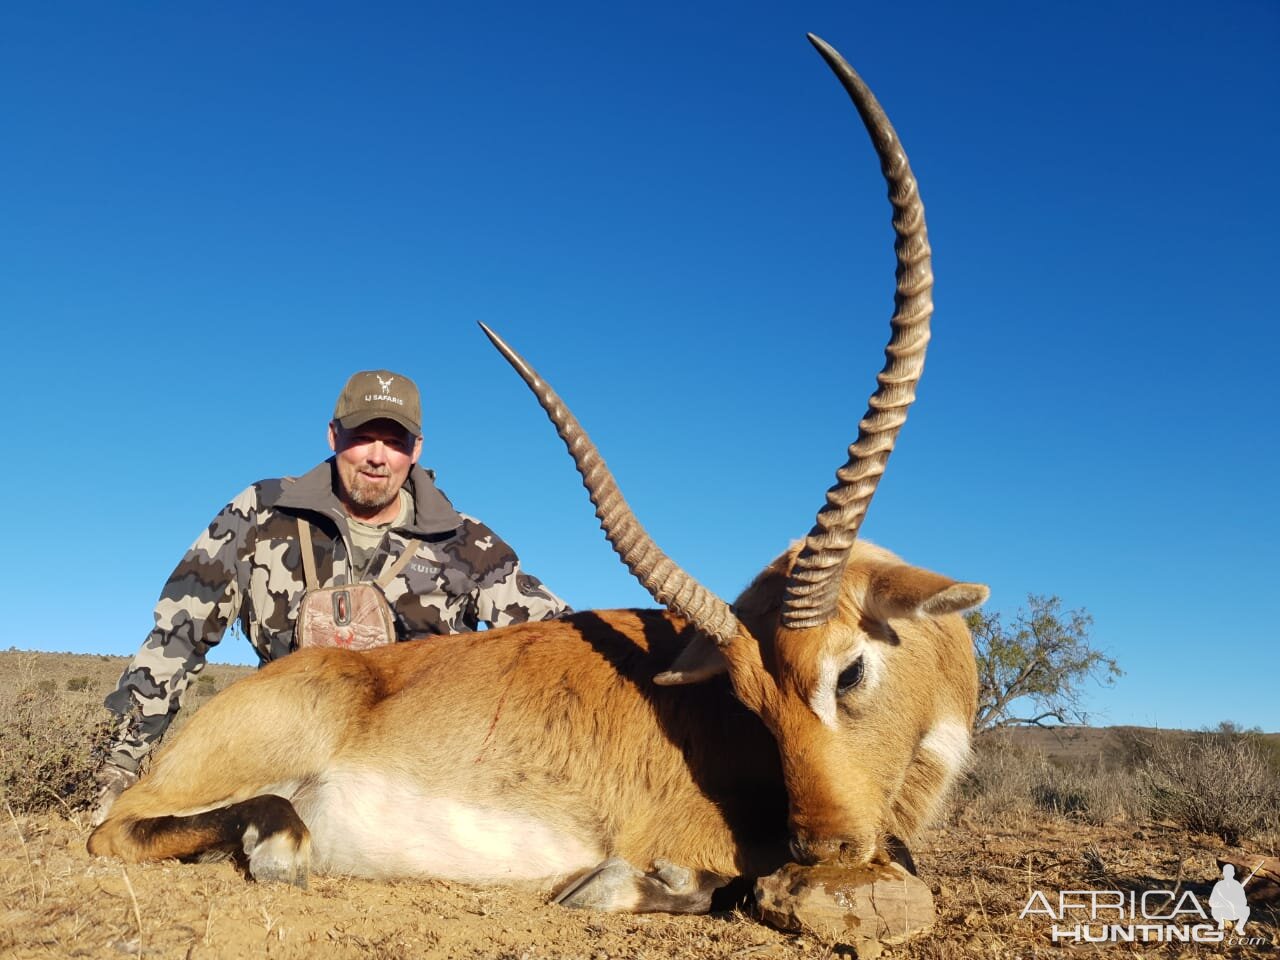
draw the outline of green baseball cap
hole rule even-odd
[[[353,429],[373,420],[383,418],[390,419],[404,427],[415,437],[421,436],[421,408],[419,391],[413,381],[407,377],[387,370],[369,370],[355,373],[350,377],[337,401],[333,417],[345,429]]]

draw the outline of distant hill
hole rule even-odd
[[[0,652],[0,691],[11,691],[18,688],[41,690],[71,691],[86,696],[104,697],[114,689],[131,658],[122,656],[26,651],[11,647]],[[223,664],[207,664],[197,680],[191,693],[198,697],[212,694],[242,676],[255,672],[255,667]]]

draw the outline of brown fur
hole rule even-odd
[[[958,616],[883,620],[881,610],[915,609],[953,581],[905,565],[880,548],[860,544],[848,566],[837,618],[821,630],[778,630],[781,587],[796,549],[782,555],[746,589],[736,605],[747,632],[725,650],[728,674],[695,687],[663,687],[652,682],[692,637],[677,618],[663,611],[603,611],[473,635],[434,638],[367,651],[307,650],[271,664],[216,696],[157,758],[152,772],[123,796],[89,841],[89,851],[129,860],[198,855],[202,844],[226,846],[236,818],[211,819],[206,812],[241,804],[273,788],[300,795],[335,767],[392,770],[438,795],[523,812],[575,835],[597,838],[603,852],[645,867],[659,857],[725,876],[768,872],[786,860],[788,839],[805,859],[833,856],[867,859],[887,834],[909,837],[929,814],[952,773],[920,741],[939,719],[972,720],[976,681],[970,640]],[[859,701],[840,705],[836,729],[822,723],[809,703],[825,655],[861,644],[878,646],[884,660],[878,685]]]

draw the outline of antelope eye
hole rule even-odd
[[[861,656],[840,673],[837,680],[837,696],[843,696],[855,687],[862,681],[864,673],[864,663]]]

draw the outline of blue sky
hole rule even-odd
[[[1127,672],[1114,687],[1087,691],[1095,722],[1195,727],[1227,719],[1280,731],[1277,576],[1275,310],[1280,9],[1273,3],[798,3],[493,4],[6,4],[0,15],[0,313],[7,331],[0,380],[10,439],[0,490],[8,508],[3,646],[126,654],[142,642],[159,587],[186,547],[225,501],[257,478],[303,472],[327,455],[324,428],[346,375],[380,365],[414,376],[425,393],[427,462],[459,508],[482,517],[518,549],[527,567],[579,608],[651,605],[604,543],[570,462],[544,417],[475,325],[490,322],[556,386],[591,432],[647,528],[681,565],[727,598],[812,521],[880,369],[893,288],[889,210],[875,159],[846,97],[803,37],[810,30],[836,45],[872,85],[893,118],[920,180],[936,259],[934,337],[921,392],[862,532],[923,566],[993,586],[992,608],[1011,613],[1034,591],[1094,614],[1094,638]],[[248,661],[248,644],[228,636],[214,659]]]

